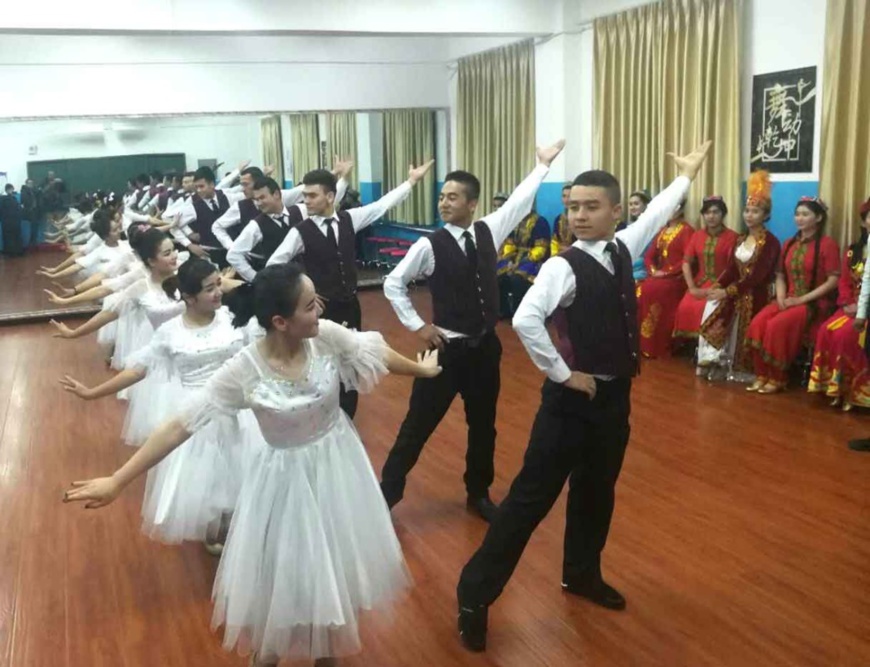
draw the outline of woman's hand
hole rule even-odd
[[[59,338],[70,339],[74,337],[74,330],[69,328],[68,326],[53,319],[48,322],[58,331],[52,335],[52,337]]]
[[[82,399],[89,400],[93,397],[90,389],[80,382],[68,375],[66,375],[58,381],[64,390],[74,394]]]
[[[699,300],[707,299],[710,290],[702,288],[694,287],[689,290],[689,293],[695,298]]]
[[[109,477],[73,482],[70,489],[65,492],[63,502],[85,502],[85,509],[94,509],[102,507],[114,501],[122,490],[113,477]]]
[[[866,324],[866,319],[861,318],[857,318],[853,320],[853,328],[857,331],[861,332],[864,331]]]
[[[843,311],[845,315],[854,316],[857,312],[857,304],[851,304],[844,306]]]
[[[783,301],[784,309],[787,309],[805,304],[803,298],[799,297],[786,297]]]
[[[708,290],[706,297],[708,301],[721,301],[727,298],[727,293],[724,289],[718,288]]]
[[[417,354],[417,363],[421,370],[422,370],[421,377],[432,378],[438,376],[442,371],[442,367],[438,365],[438,349],[424,351]]]
[[[67,299],[59,296],[52,291],[48,289],[42,289],[47,296],[50,302],[56,305],[67,305]]]

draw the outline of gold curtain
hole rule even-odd
[[[435,139],[434,112],[426,109],[411,109],[384,112],[384,153],[383,160],[385,192],[397,187],[407,179],[409,165],[418,166],[435,157]],[[407,199],[391,211],[389,215],[390,219],[397,222],[421,226],[434,225],[436,221],[434,211],[435,168],[427,173],[422,182],[416,185]]]
[[[596,20],[594,24],[595,83],[594,153],[596,165],[616,175],[622,183],[624,199],[634,190],[646,188],[655,193],[668,184],[677,173],[666,152],[685,153],[706,139],[715,141],[711,153],[689,196],[689,218],[697,218],[703,196],[715,194],[723,196],[733,211],[739,210],[741,190],[740,134],[743,0],[664,0]],[[742,224],[740,215],[730,215],[727,223],[736,229]]]
[[[457,117],[457,148],[459,168],[473,173],[481,181],[481,196],[477,211],[478,216],[490,213],[492,196],[500,190],[511,192],[535,165],[535,99],[534,46],[531,39],[461,59],[458,64]]]
[[[858,207],[870,194],[870,105],[870,83],[867,78],[870,71],[870,7],[867,0],[828,0],[826,24],[820,170],[820,194],[829,207],[829,227],[826,231],[843,247],[860,235]]]
[[[283,186],[283,147],[281,129],[281,121],[280,116],[275,115],[261,119],[261,142],[263,161],[263,165],[273,165],[274,169],[273,178],[278,182],[279,186]]]
[[[327,118],[328,135],[327,142],[327,160],[331,163],[336,155],[343,159],[349,158],[354,162],[355,167],[350,176],[350,187],[359,190],[358,171],[357,165],[358,159],[356,112],[329,112]]]
[[[306,113],[304,114],[290,114],[290,121],[291,135],[292,175],[294,185],[299,185],[307,172],[320,168],[320,144],[318,118],[317,113]]]

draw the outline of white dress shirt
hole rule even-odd
[[[513,326],[535,365],[554,382],[563,383],[571,377],[571,370],[562,358],[552,341],[545,326],[545,321],[558,307],[567,308],[573,303],[578,288],[573,270],[564,258],[557,256],[549,259],[543,264],[536,278],[517,309],[513,319]],[[633,260],[640,256],[659,231],[668,221],[688,191],[691,183],[689,178],[681,176],[651,201],[646,210],[637,220],[625,229],[616,233],[615,237],[625,244]],[[589,254],[612,275],[614,270],[610,254],[606,250],[608,240],[592,241],[576,240],[573,246]],[[603,380],[611,379],[601,376]]]
[[[228,251],[234,242],[227,231],[241,222],[241,216],[239,208],[239,202],[235,202],[213,225],[212,230],[215,236]],[[288,190],[282,190],[282,200],[286,209],[297,204],[302,214],[304,220],[307,216],[307,210],[301,202],[304,184]],[[347,181],[342,178],[337,183],[336,201],[341,201],[348,187]]]
[[[396,188],[386,194],[374,203],[361,207],[350,209],[345,211],[350,215],[355,233],[358,233],[380,218],[391,208],[405,200],[410,194],[412,187],[410,181],[406,181]],[[298,255],[304,253],[305,249],[298,227],[293,227],[285,238],[283,242],[267,262],[270,265],[289,262]],[[334,211],[331,215],[327,217],[313,215],[309,216],[323,235],[327,237],[327,226],[324,221],[328,219],[337,220],[337,216]],[[334,230],[337,243],[341,232],[337,224]]]
[[[196,211],[193,202],[193,197],[191,197],[173,214],[177,219],[176,225],[171,228],[170,232],[174,239],[179,242],[182,246],[187,247],[192,243],[184,229],[196,221],[197,217]],[[230,206],[245,197],[243,191],[220,190],[226,196]],[[203,199],[207,206],[211,207],[211,202],[217,203],[217,193],[219,189],[216,188],[215,195],[212,199]]]
[[[384,283],[384,292],[403,325],[411,331],[417,331],[426,325],[415,309],[408,295],[407,285],[412,281],[430,277],[435,271],[435,257],[429,237],[422,237],[415,242],[406,255],[387,277]],[[535,199],[537,191],[549,171],[547,166],[539,164],[517,187],[500,209],[481,219],[489,227],[496,250],[500,248],[504,241],[529,212]],[[470,232],[476,248],[477,242],[473,225],[467,229],[446,223],[445,228],[456,240],[462,252],[465,253],[465,244],[462,235],[466,231]],[[444,335],[449,338],[463,337],[463,334],[439,328]]]
[[[259,225],[256,220],[250,220],[239,236],[231,245],[226,258],[228,263],[235,268],[239,275],[248,282],[252,282],[256,276],[256,272],[249,262],[249,257],[254,247],[262,241],[263,236]],[[280,227],[290,226],[288,209],[285,205],[280,214],[268,216]],[[297,205],[304,217],[307,217],[304,205]],[[283,221],[280,216],[284,216]]]

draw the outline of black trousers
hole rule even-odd
[[[534,422],[523,466],[489,528],[483,543],[462,571],[457,595],[463,605],[491,605],[498,597],[511,576],[533,531],[555,503],[567,479],[569,483],[563,562],[563,581],[579,581],[600,576],[600,555],[606,542],[614,506],[614,489],[622,464],[629,437],[630,394],[631,380],[598,381],[596,399],[547,380],[542,390],[542,402]]]
[[[345,325],[353,329],[360,330],[362,326],[361,315],[361,308],[358,298],[354,295],[351,299],[345,300],[331,299],[325,303],[325,308],[321,318]],[[352,420],[357,409],[359,395],[357,391],[347,391],[342,384],[340,392],[340,407]]]
[[[24,254],[25,250],[22,234],[22,223],[20,218],[14,217],[8,217],[0,221],[0,228],[2,228],[3,250],[3,254],[10,256],[20,256]]]
[[[468,428],[465,481],[468,496],[476,498],[486,496],[494,476],[495,422],[497,401],[500,388],[500,362],[502,349],[500,341],[494,331],[474,340],[460,339],[448,342],[440,355],[441,375],[431,379],[416,379],[413,384],[408,411],[383,469],[381,486],[388,503],[393,504],[402,499],[407,475],[415,464],[426,442],[449,408],[457,392],[462,396]]]

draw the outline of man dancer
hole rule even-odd
[[[499,209],[474,223],[474,215],[480,192],[480,184],[476,176],[464,171],[454,171],[447,175],[439,197],[439,212],[446,226],[418,240],[384,282],[384,291],[402,323],[409,329],[416,332],[429,347],[441,349],[440,360],[443,370],[439,377],[426,383],[414,382],[407,414],[383,469],[381,487],[388,505],[392,508],[402,499],[407,476],[415,464],[426,442],[445,414],[457,393],[462,394],[468,427],[465,481],[468,507],[487,521],[491,521],[497,509],[487,492],[494,478],[495,421],[500,382],[501,344],[495,331],[499,308],[497,277],[498,249],[531,208],[538,188],[564,146],[563,140],[546,149],[537,149],[538,164]],[[408,296],[407,287],[410,281],[427,277],[434,311],[433,323],[427,324],[416,312]]]
[[[370,205],[339,212],[335,210],[336,176],[323,168],[309,172],[303,179],[303,196],[308,217],[290,230],[279,247],[267,261],[267,265],[287,262],[303,253],[306,272],[314,284],[318,295],[326,301],[322,317],[357,329],[361,329],[361,310],[357,295],[357,280],[355,251],[356,235],[381,217],[390,209],[406,199],[414,186],[420,181],[434,164],[433,160],[421,166],[409,168],[409,179]],[[358,392],[342,390],[340,400],[342,409],[353,419],[358,401]]]
[[[524,463],[481,546],[463,570],[458,588],[460,637],[467,648],[476,652],[486,649],[487,611],[506,585],[534,529],[547,514],[570,476],[562,580],[562,589],[610,609],[622,610],[626,603],[622,595],[603,581],[600,564],[614,507],[614,490],[628,441],[631,379],[638,372],[640,352],[632,258],[639,255],[679,205],[704,161],[711,143],[707,142],[685,157],[673,157],[680,175],[649,207],[635,224],[614,236],[615,227],[622,217],[620,185],[615,177],[604,171],[583,172],[574,181],[569,198],[568,215],[577,241],[564,253],[547,261],[520,305],[512,324],[535,364],[548,375],[542,390],[542,401],[533,426]],[[549,338],[545,321],[560,308],[556,323],[560,352]]]

